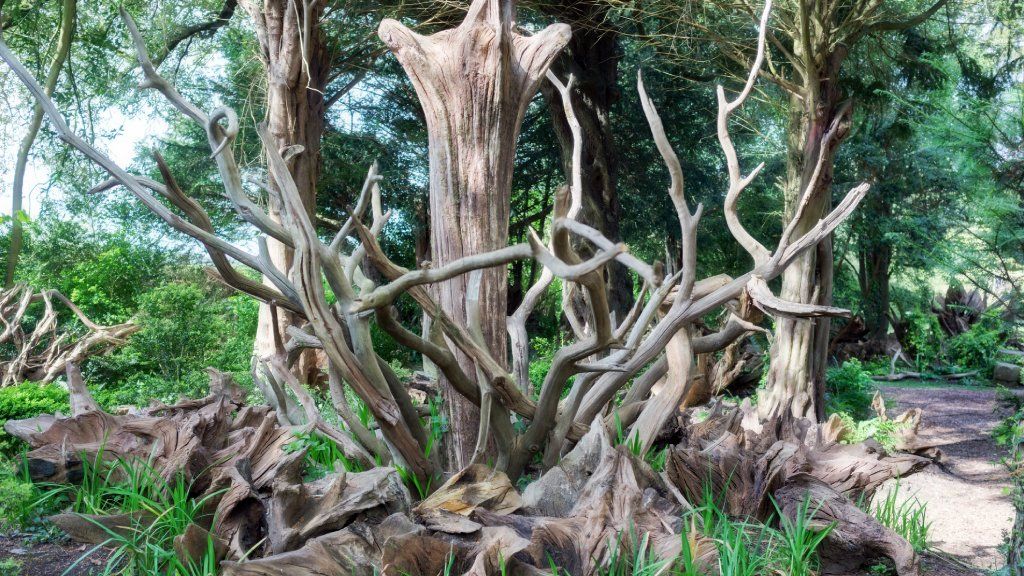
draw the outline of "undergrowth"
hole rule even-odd
[[[212,525],[214,518],[206,511],[223,492],[212,492],[199,498],[192,497],[192,484],[181,473],[166,481],[150,462],[117,458],[107,459],[102,450],[93,458],[82,457],[82,481],[78,484],[37,484],[38,495],[34,503],[36,507],[49,508],[62,507],[69,512],[80,514],[108,536],[105,541],[89,550],[70,567],[68,572],[98,551],[105,550],[108,554],[102,575],[119,575],[166,574],[170,576],[215,576],[218,572],[212,537],[208,536],[206,553],[199,559],[182,563],[174,551],[174,538],[183,534],[190,525],[195,524],[205,529]],[[111,515],[128,514],[128,525],[114,531],[93,519],[93,515]]]
[[[714,573],[723,576],[759,576],[769,574],[785,574],[789,576],[812,576],[818,569],[817,549],[833,528],[832,524],[823,526],[812,520],[817,511],[808,498],[799,505],[792,520],[776,507],[776,513],[767,522],[730,517],[706,486],[701,503],[685,515],[680,554],[674,558],[659,558],[652,549],[648,534],[639,536],[632,530],[620,534],[609,545],[609,557],[596,573],[600,576],[703,576]],[[704,546],[714,546],[717,556],[717,566],[705,565]]]

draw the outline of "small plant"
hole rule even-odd
[[[396,464],[395,469],[406,486],[415,491],[421,501],[431,493],[434,477],[427,478],[425,481],[422,481],[406,467]]]
[[[626,445],[633,455],[639,457],[644,457],[644,453],[641,440],[636,434],[628,438],[617,411],[614,414],[614,421],[616,428],[616,436],[615,445]]]
[[[698,563],[698,559],[700,555],[700,533],[696,525],[696,518],[691,516],[688,530],[685,530],[681,535],[682,541],[680,555],[676,558],[671,572],[672,576],[704,576],[703,566]]]
[[[20,561],[14,558],[6,558],[4,559],[0,559],[0,574],[7,576],[18,576],[21,574],[22,564]]]
[[[892,420],[883,420],[876,418],[860,421],[856,421],[847,414],[841,414],[840,417],[850,432],[841,442],[851,444],[859,443],[869,438],[873,438],[887,450],[891,453],[895,450],[899,432],[906,428],[907,424],[896,422]]]
[[[884,498],[874,506],[871,513],[880,523],[897,533],[913,546],[914,550],[920,552],[928,549],[928,536],[931,524],[927,519],[927,506],[914,496],[908,497],[902,497],[900,492],[901,486],[897,480],[893,488],[886,493]]]
[[[666,447],[659,451],[649,451],[646,457],[646,460],[653,470],[657,472],[661,472],[665,470],[669,452],[669,448]]]

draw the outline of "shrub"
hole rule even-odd
[[[252,382],[249,366],[258,319],[258,303],[251,298],[240,296],[224,297],[217,291],[208,292],[203,285],[189,283],[175,283],[165,285],[143,295],[135,320],[141,328],[124,347],[108,357],[94,359],[88,367],[87,379],[98,402],[105,407],[124,405],[144,405],[153,399],[172,403],[182,396],[196,397],[207,395],[209,379],[205,369],[210,366],[231,373],[240,385],[251,390]]]
[[[531,344],[534,354],[529,365],[529,378],[535,390],[539,390],[541,387],[545,378],[550,370],[554,354],[558,348],[558,340],[539,337],[532,340]]]
[[[827,371],[826,398],[826,411],[832,413],[847,414],[857,420],[868,417],[871,412],[872,395],[874,391],[874,385],[869,373],[865,370],[859,360],[851,358],[838,367],[831,368]]]

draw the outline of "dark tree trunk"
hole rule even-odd
[[[888,331],[889,323],[888,313],[890,298],[890,272],[892,256],[892,246],[885,242],[876,242],[868,238],[862,238],[859,249],[859,280],[864,320],[868,338],[874,340],[884,339]],[[865,213],[877,214],[868,208]],[[882,206],[876,207],[885,210]]]
[[[575,79],[572,101],[574,111],[581,125],[583,137],[582,162],[582,186],[583,204],[580,220],[596,228],[613,241],[621,241],[620,225],[621,209],[617,193],[618,158],[610,117],[611,108],[619,100],[618,69],[621,53],[618,31],[607,20],[608,4],[592,1],[543,5],[542,10],[572,27],[573,35],[562,56],[552,67],[563,82],[571,73]],[[567,181],[571,181],[573,140],[560,95],[546,82],[542,87],[553,121],[556,136],[561,146],[563,170]],[[617,262],[611,262],[606,268],[610,310],[619,320],[626,315],[633,303],[633,282],[626,267]],[[590,255],[587,246],[579,246],[578,251],[586,256]]]

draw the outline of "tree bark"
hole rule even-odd
[[[610,117],[611,109],[621,96],[618,86],[618,67],[621,56],[618,30],[608,21],[608,3],[588,2],[546,4],[541,7],[543,11],[572,26],[573,34],[562,57],[554,63],[553,69],[564,81],[571,73],[575,79],[572,94],[573,109],[582,128],[583,140],[581,168],[583,205],[580,220],[599,230],[609,239],[616,242],[621,240],[620,224],[621,210],[617,192],[618,158]],[[573,136],[565,115],[562,99],[556,90],[546,84],[542,87],[561,149],[563,170],[568,182],[572,179]],[[624,318],[633,304],[633,282],[627,268],[619,262],[611,262],[606,266],[609,306],[618,321]],[[585,258],[593,254],[588,245],[582,243],[576,250]]]
[[[36,102],[33,108],[33,113],[26,133],[18,149],[14,171],[11,208],[12,226],[4,283],[4,288],[10,288],[14,283],[14,278],[22,247],[24,234],[21,213],[23,209],[24,180],[30,153],[39,132],[43,116],[42,104]],[[63,0],[59,38],[44,86],[44,91],[47,96],[52,96],[57,84],[61,70],[69,54],[77,16],[77,0]]]
[[[813,185],[808,204],[796,228],[794,237],[798,237],[810,230],[830,208],[834,158],[839,145],[849,130],[849,108],[844,102],[838,84],[838,75],[847,50],[838,45],[822,67],[805,80],[805,94],[812,94],[811,98],[791,97],[788,136],[787,174],[784,189],[786,222],[793,217],[804,190]],[[762,415],[773,414],[788,404],[793,416],[824,419],[823,396],[830,322],[827,317],[811,319],[779,318],[776,322],[767,390],[758,405]],[[782,287],[779,295],[784,301],[831,306],[833,270],[831,238],[822,242],[818,249],[805,251],[782,273]],[[821,170],[816,182],[812,182],[821,155]],[[827,142],[825,133],[833,126],[836,132]]]
[[[294,145],[302,145],[305,150],[289,159],[289,170],[299,191],[303,203],[311,217],[315,213],[317,188],[321,167],[320,144],[325,126],[324,90],[330,66],[330,60],[319,25],[325,3],[321,1],[298,3],[288,0],[264,0],[262,4],[249,0],[243,0],[242,4],[254,22],[267,81],[266,122],[275,146],[279,149]],[[260,307],[259,321],[254,352],[261,357],[275,353],[271,307],[265,304]],[[271,260],[278,269],[286,274],[292,269],[293,250],[270,237],[267,244]],[[274,221],[282,221],[278,182],[269,175],[270,198],[269,212]],[[307,382],[315,380],[318,370],[313,355],[306,355],[298,364],[299,377]],[[278,326],[282,331],[297,321],[292,314],[278,307]]]
[[[384,20],[378,33],[408,73],[417,92],[427,122],[429,147],[430,220],[432,266],[440,266],[466,256],[507,246],[514,149],[525,110],[551,62],[569,39],[569,27],[557,24],[527,38],[514,32],[515,9],[512,0],[474,0],[460,26],[429,36],[418,35],[394,20]],[[507,267],[494,267],[483,272],[479,292],[482,336],[493,357],[504,363],[506,359]],[[477,440],[479,410],[441,377],[441,388],[448,411],[450,430],[446,450],[448,468],[460,469],[470,462]],[[464,275],[434,285],[434,293],[443,311],[460,321],[468,323],[466,301],[468,278]],[[478,374],[473,360],[459,352],[458,360],[466,374]]]

